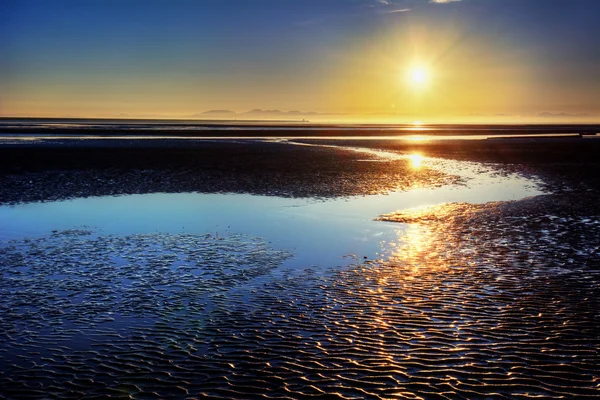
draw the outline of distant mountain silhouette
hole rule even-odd
[[[585,113],[577,113],[557,112],[542,112],[538,113],[539,118],[540,117],[575,117],[588,116],[591,114]]]
[[[218,110],[211,110],[205,111],[202,113],[200,114],[236,114],[234,111],[230,110],[220,109],[216,109]],[[197,115],[201,115],[199,114],[194,114]]]
[[[267,110],[257,109],[253,109],[243,114],[250,115],[260,115],[264,116],[267,115],[271,115],[275,116],[279,115],[300,116],[316,115],[319,113],[312,111],[307,111],[307,112],[295,110],[289,111],[284,111],[276,109]]]
[[[280,110],[275,109],[271,110],[254,109],[249,111],[244,113],[244,114],[261,115],[266,115],[280,114],[284,113]]]
[[[313,111],[302,111],[296,110],[284,111],[277,109],[254,109],[244,112],[237,112],[225,109],[215,109],[193,114],[190,118],[195,118],[218,117],[231,119],[242,118],[256,119],[257,118],[280,118],[284,119],[288,118],[301,119],[312,116],[325,115],[333,115],[335,114],[320,113]]]

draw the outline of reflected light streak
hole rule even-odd
[[[411,162],[411,167],[415,169],[419,169],[422,165],[423,160],[423,156],[419,154],[416,153],[411,155],[410,154],[409,158]]]
[[[431,140],[427,137],[418,135],[413,135],[415,136],[410,136],[405,139],[405,140],[412,141],[429,141]],[[425,129],[423,128],[416,128],[419,130]]]
[[[412,125],[414,126],[410,129],[413,131],[426,131],[430,129],[425,127],[423,122],[418,120],[419,121],[413,121]]]
[[[392,279],[396,281],[400,280],[409,281],[416,279],[423,274],[433,273],[437,270],[444,270],[446,266],[439,258],[436,248],[436,236],[434,231],[433,233],[427,225],[417,224],[408,224],[407,230],[398,230],[398,241],[395,243],[389,243],[387,251],[388,256],[386,262],[397,266],[392,275],[379,276],[379,280],[387,280]]]
[[[406,228],[398,230],[397,242],[386,244],[381,253],[385,263],[395,265],[392,275],[380,276],[379,280],[388,279],[411,281],[430,274],[451,273],[450,262],[460,265],[467,265],[467,261],[447,257],[447,249],[457,245],[458,237],[449,232],[451,225],[442,221],[450,221],[457,215],[472,211],[471,207],[449,203],[424,206],[404,210],[382,216],[382,220],[406,224]],[[467,257],[466,253],[460,253]]]
[[[374,278],[379,282],[385,282],[382,286],[389,282],[409,282],[435,276],[434,281],[439,282],[442,277],[453,273],[444,248],[448,243],[443,244],[444,240],[454,241],[452,238],[446,239],[443,229],[439,231],[428,224],[412,223],[407,226],[406,230],[402,229],[398,230],[398,238],[396,243],[388,243],[382,254],[384,259],[383,264],[393,266],[393,269],[382,269],[379,276]],[[405,288],[410,291],[409,286]]]

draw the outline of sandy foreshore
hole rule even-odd
[[[41,237],[12,239],[0,248],[2,274],[0,316],[1,357],[7,360],[0,371],[0,385],[9,397],[122,397],[125,392],[132,398],[255,398],[257,394],[275,398],[523,398],[597,398],[600,358],[598,240],[600,234],[598,141],[558,140],[415,143],[359,142],[362,147],[495,164],[494,170],[508,181],[514,172],[538,177],[548,194],[518,200],[482,204],[448,203],[425,209],[390,211],[379,219],[403,224],[402,233],[386,258],[354,257],[347,267],[301,265],[293,273],[280,270],[282,261],[294,258],[293,248],[280,248],[262,238],[224,232],[153,232],[118,235],[88,228],[57,229]],[[195,141],[77,141],[7,144],[0,147],[0,201],[5,204],[105,195],[162,192],[235,192],[276,196],[329,198],[463,183],[455,176],[425,168],[412,168],[407,158],[383,160],[374,155],[332,147],[301,146],[277,142]],[[331,222],[321,216],[309,221],[319,229]],[[335,141],[336,145],[353,146],[357,143]],[[294,230],[282,224],[281,232]]]
[[[284,142],[249,140],[111,140],[95,139],[91,140],[40,140],[0,144],[0,203],[59,200],[76,197],[163,192],[234,192],[291,197],[330,197],[375,194],[395,190],[407,190],[413,187],[439,186],[457,181],[455,177],[431,170],[412,170],[406,161],[378,163],[376,157],[330,148],[294,146]],[[540,177],[547,191],[572,198],[573,207],[591,212],[598,211],[596,199],[600,188],[600,140],[561,138],[557,139],[510,139],[412,142],[381,140],[334,140],[299,140],[295,142],[347,146],[367,147],[403,153],[494,164],[501,170]]]
[[[59,200],[75,197],[162,192],[170,193],[183,192],[223,193],[230,192],[291,197],[327,197],[374,194],[394,190],[406,190],[414,186],[438,186],[454,181],[455,177],[433,171],[417,171],[410,169],[404,161],[387,163],[367,162],[376,158],[336,149],[299,146],[275,142],[245,141],[206,141],[200,140],[183,141],[167,140],[134,140],[39,141],[0,146],[0,203]]]

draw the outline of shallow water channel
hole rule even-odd
[[[31,203],[0,207],[0,218],[2,225],[0,240],[43,237],[51,232],[84,227],[98,234],[109,235],[122,235],[146,233],[201,234],[227,235],[231,233],[260,237],[277,249],[289,251],[294,256],[283,265],[290,268],[329,267],[347,264],[348,257],[386,258],[390,244],[402,239],[406,225],[374,221],[379,215],[395,211],[450,202],[484,203],[492,201],[515,200],[541,193],[536,182],[515,174],[507,175],[500,174],[492,168],[475,163],[460,162],[423,157],[418,168],[433,168],[465,179],[465,185],[413,189],[407,192],[393,192],[388,194],[332,199],[299,199],[241,194],[165,193],[118,196],[95,197],[44,203]],[[365,149],[348,148],[349,150],[378,155],[382,160],[407,158],[402,155]]]

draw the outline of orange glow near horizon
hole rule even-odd
[[[157,34],[142,38],[139,57],[129,56],[126,46],[109,58],[82,43],[69,43],[74,49],[62,45],[62,27],[57,21],[50,24],[58,30],[53,38],[58,54],[15,52],[14,57],[23,68],[11,68],[11,78],[0,84],[0,117],[95,118],[241,120],[292,122],[307,120],[312,123],[354,123],[409,124],[416,120],[426,120],[428,124],[598,123],[600,119],[600,80],[565,82],[545,78],[553,63],[541,63],[542,50],[535,47],[510,46],[502,35],[473,35],[469,26],[457,22],[455,18],[441,19],[427,16],[426,9],[443,10],[447,7],[424,1],[423,9],[389,14],[378,28],[351,35],[335,35],[335,45],[320,46],[319,41],[303,41],[310,37],[309,25],[294,26],[290,34],[297,35],[298,47],[289,46],[287,39],[276,46],[262,46],[265,38],[256,36],[252,47],[206,35],[205,51],[198,51],[191,41],[187,46],[167,46],[172,39]],[[120,46],[114,34],[98,40],[99,50]],[[53,68],[46,68],[43,56],[54,60]],[[186,41],[193,37],[183,29],[180,39]],[[466,0],[452,6],[471,7]],[[165,53],[145,51],[156,47]],[[78,54],[87,54],[87,57],[68,58]],[[254,48],[261,56],[245,50]],[[204,26],[194,23],[189,29]]]

